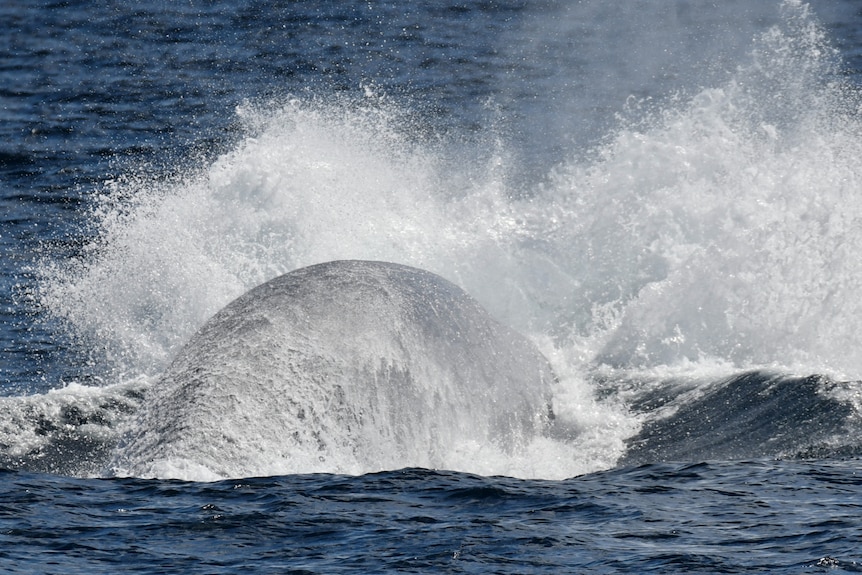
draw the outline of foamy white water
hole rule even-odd
[[[391,261],[428,269],[462,286],[499,319],[533,338],[551,360],[561,378],[554,409],[581,433],[569,441],[544,439],[517,457],[496,453],[487,445],[453,446],[453,469],[560,478],[613,465],[639,421],[611,401],[594,399],[588,373],[606,364],[616,370],[692,374],[763,366],[862,378],[862,342],[859,335],[862,232],[859,203],[862,147],[858,92],[840,82],[835,54],[805,3],[787,0],[781,24],[759,37],[752,52],[727,82],[673,98],[659,108],[632,97],[627,117],[596,151],[577,152],[525,192],[511,187],[512,175],[530,170],[513,164],[503,137],[474,138],[471,145],[452,137],[421,138],[409,112],[370,90],[364,100],[305,98],[237,109],[246,131],[231,151],[166,183],[138,174],[117,180],[93,214],[99,238],[80,262],[46,270],[42,302],[94,348],[103,348],[114,381],[158,374],[204,321],[237,296],[272,277],[309,264],[349,258]]]
[[[604,271],[590,277],[620,314],[608,344],[599,351],[596,359],[620,366],[656,366],[718,357],[740,368],[757,364],[859,377],[862,364],[857,325],[862,316],[858,294],[862,277],[860,266],[860,170],[855,160],[862,151],[858,91],[839,82],[836,55],[802,3],[785,2],[783,24],[766,32],[757,44],[750,61],[725,86],[707,89],[650,119],[645,129],[624,129],[602,153],[601,161],[586,166],[577,162],[563,170],[557,186],[572,186],[566,210],[576,222],[572,242],[592,249],[585,265],[594,264]],[[601,295],[589,297],[591,303],[603,303]]]

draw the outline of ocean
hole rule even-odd
[[[0,7],[0,499],[0,570],[9,573],[741,573],[862,572],[862,334],[862,199],[862,10],[855,0],[482,1],[376,2],[28,2],[9,0]]]

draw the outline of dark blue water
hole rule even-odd
[[[652,5],[586,2],[426,2],[417,7],[383,2],[204,3],[12,2],[0,5],[0,468],[0,569],[9,573],[464,572],[476,573],[855,572],[862,570],[859,469],[862,359],[859,250],[862,246],[862,120],[862,12],[853,0],[722,2],[683,0]],[[346,453],[329,474],[288,473],[201,482],[166,479],[199,476],[182,463],[156,479],[121,477],[108,464],[167,364],[209,316],[249,288],[297,267],[340,258],[383,259],[430,269],[461,285],[502,321],[525,333],[548,356],[559,377],[553,407],[568,434],[535,439],[513,455],[470,440],[452,446],[440,471],[416,468],[344,475]],[[201,429],[220,428],[218,408]]]
[[[3,473],[3,561],[6,572],[73,573],[145,572],[222,573],[438,572],[467,573],[651,572],[736,573],[859,572],[860,480],[853,464],[739,462],[644,466],[559,481],[528,481],[413,469],[354,477],[322,475],[257,478],[202,484],[129,479],[88,481],[10,472]]]

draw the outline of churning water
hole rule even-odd
[[[613,394],[597,402],[593,380],[707,378],[755,369],[858,378],[862,367],[858,334],[861,226],[854,196],[859,188],[860,127],[857,89],[840,75],[841,60],[806,4],[785,2],[776,24],[759,33],[737,67],[715,86],[678,91],[656,103],[630,95],[615,130],[585,152],[580,147],[536,181],[525,182],[504,135],[493,126],[467,139],[458,133],[422,134],[422,118],[369,84],[360,95],[291,97],[237,107],[238,135],[213,161],[187,158],[173,175],[156,177],[143,170],[109,180],[92,208],[94,239],[73,259],[43,264],[38,301],[89,347],[108,389],[157,376],[199,326],[234,297],[275,276],[309,264],[338,259],[368,259],[404,263],[438,273],[466,289],[496,317],[534,339],[555,365],[559,378],[554,410],[582,429],[577,445],[529,450],[529,460],[567,460],[548,475],[560,478],[612,465],[640,423]],[[481,456],[446,466],[467,471],[489,471]],[[509,474],[535,476],[536,461],[504,466]]]

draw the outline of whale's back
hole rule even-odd
[[[155,387],[141,418],[114,462],[124,473],[165,476],[171,466],[200,468],[201,473],[221,477],[319,471],[357,473],[410,466],[445,467],[455,451],[472,442],[511,452],[545,430],[549,422],[551,367],[530,341],[492,319],[472,297],[450,282],[427,271],[388,262],[336,261],[304,268],[279,277],[244,294],[213,317],[184,348]]]

